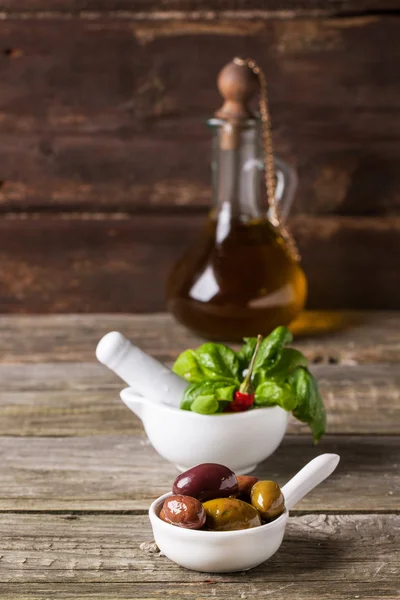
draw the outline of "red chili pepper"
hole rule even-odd
[[[239,412],[248,410],[254,403],[255,394],[251,394],[243,393],[237,390],[234,395],[234,400],[230,403],[229,408],[231,412]]]
[[[255,361],[263,337],[259,335],[257,340],[257,344],[252,358],[249,367],[248,371],[244,380],[240,386],[239,390],[235,392],[233,401],[226,406],[225,412],[240,412],[248,410],[254,403],[255,395],[251,380]]]

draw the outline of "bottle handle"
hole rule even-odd
[[[276,180],[275,197],[279,210],[282,222],[286,221],[291,209],[298,183],[298,177],[294,168],[288,165],[283,161],[276,157],[275,158],[275,166]]]

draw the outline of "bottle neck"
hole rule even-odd
[[[248,120],[242,126],[233,125],[227,121],[213,118],[209,123],[213,128],[213,158],[212,162],[213,186],[213,200],[212,217],[217,220],[223,216],[225,220],[238,220],[245,222],[265,217],[261,204],[261,188],[263,164],[260,153],[259,136],[259,123],[254,119]]]

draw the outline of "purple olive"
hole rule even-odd
[[[190,496],[196,498],[202,502],[216,498],[226,497],[238,494],[238,484],[235,474],[227,467],[219,464],[211,463],[204,463],[194,467],[179,475],[174,482],[172,489],[173,494]]]
[[[169,496],[165,501],[159,516],[163,520],[173,525],[184,528],[193,529],[199,529],[204,525],[206,518],[205,511],[201,502],[198,500],[192,497],[181,495],[177,495],[173,496]]]

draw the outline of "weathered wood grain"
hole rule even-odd
[[[128,415],[126,407],[119,401],[119,391],[116,389],[112,391],[84,392],[58,390],[57,391],[17,392],[0,392],[0,435],[41,437],[48,436],[71,436],[104,435],[108,434],[121,435],[143,433],[143,428],[140,421],[133,415]],[[392,422],[387,418],[388,426]]]
[[[158,456],[144,436],[113,436],[109,435],[71,438],[0,437],[0,477],[2,483],[0,493],[0,511],[39,511],[80,510],[87,511],[146,510],[152,500],[169,489],[176,475],[176,469]],[[283,484],[318,453],[335,452],[341,456],[341,463],[332,477],[317,488],[298,505],[299,510],[330,512],[382,512],[399,510],[399,483],[400,439],[394,436],[326,436],[315,449],[309,436],[287,436],[277,452],[254,472],[263,479],[269,478]]]
[[[52,363],[35,365],[0,365],[0,435],[41,437],[55,436],[122,435],[144,432],[140,422],[119,400],[119,392],[123,385],[111,372],[99,365],[85,364]],[[331,365],[327,366],[313,365],[312,370],[318,380],[327,411],[327,432],[331,434],[400,434],[400,374],[394,365],[359,365],[353,366]],[[289,423],[288,433],[310,435],[307,426],[292,418]]]
[[[78,215],[65,214],[52,216],[13,218],[0,218],[0,312],[152,312],[165,309],[164,282],[174,262],[194,239],[204,225],[205,216],[195,217],[169,214],[164,216],[86,215],[83,219]],[[345,217],[297,217],[292,220],[292,230],[298,241],[309,284],[308,308],[395,308],[400,305],[400,287],[398,283],[398,249],[400,241],[400,219],[396,217],[365,218]]]
[[[71,1],[65,0],[0,0],[0,10],[10,11],[13,16],[22,11],[34,14],[38,12],[41,19],[46,18],[46,13],[59,10],[64,14],[76,16],[76,11],[82,11],[82,19],[86,16],[85,11],[89,11],[92,19],[97,15],[92,11],[99,11],[99,14],[115,11],[124,11],[121,18],[135,17],[140,18],[145,14],[147,18],[160,19],[180,16],[188,18],[199,18],[199,14],[206,13],[210,20],[228,12],[230,18],[240,18],[244,13],[257,19],[261,16],[277,15],[291,17],[313,14],[320,15],[332,14],[361,13],[365,11],[376,11],[380,13],[400,8],[399,0],[337,0],[333,2],[329,0],[288,0],[284,2],[277,0],[147,0],[75,0]]]
[[[184,349],[198,347],[204,340],[194,335],[180,325],[168,314],[147,314],[29,315],[0,315],[1,365],[16,363],[16,376],[9,370],[1,376],[9,387],[14,379],[16,387],[7,389],[36,389],[35,379],[40,380],[40,386],[46,389],[45,379],[51,381],[51,389],[57,386],[58,379],[64,382],[69,379],[63,375],[63,367],[40,366],[24,377],[24,367],[19,367],[19,363],[95,363],[95,348],[101,337],[109,331],[120,331],[147,352],[160,360],[171,364]],[[293,345],[301,350],[312,363],[352,365],[378,363],[398,363],[400,359],[400,313],[394,312],[305,311],[291,328],[294,333]],[[76,366],[73,378],[80,381],[87,367]],[[103,369],[100,377],[105,378],[107,371]],[[92,367],[97,377],[101,371]]]
[[[233,12],[232,19],[207,19],[200,22],[163,20],[159,22],[127,19],[69,18],[0,20],[0,34],[4,50],[0,56],[0,129],[2,140],[0,151],[1,211],[45,208],[76,209],[146,210],[163,206],[205,207],[209,202],[209,132],[203,124],[204,117],[212,114],[221,102],[215,87],[216,74],[223,64],[237,54],[255,56],[265,68],[271,83],[270,96],[277,152],[299,167],[300,185],[294,212],[357,214],[391,213],[399,207],[399,128],[397,114],[399,88],[395,73],[400,57],[397,16],[385,17],[372,16],[338,19],[236,19]]]
[[[166,583],[158,584],[121,584],[117,583],[105,584],[44,583],[38,584],[32,583],[28,585],[7,583],[0,586],[0,590],[5,600],[37,600],[50,599],[56,596],[60,600],[81,600],[89,597],[94,600],[129,600],[133,597],[137,600],[147,600],[162,599],[171,597],[175,600],[208,600],[216,597],[220,600],[231,600],[235,599],[257,600],[264,597],[272,596],[274,600],[338,600],[338,598],[359,598],[375,600],[398,600],[397,588],[393,588],[391,580],[382,581],[376,587],[368,581],[356,582],[339,580],[327,586],[323,576],[324,572],[311,582],[294,582],[285,584],[271,583],[265,580],[256,587],[251,583],[225,583],[217,588],[212,585],[213,579],[205,574],[202,583],[190,584],[183,582],[171,584]],[[187,573],[182,571],[182,575]]]
[[[158,553],[141,549],[141,545],[152,540],[152,532],[147,516],[101,515],[75,515],[73,520],[69,515],[24,515],[12,514],[0,515],[0,545],[1,559],[0,582],[27,584],[44,582],[53,583],[121,583],[162,585],[175,584],[182,579],[182,569]],[[218,591],[226,584],[235,584],[244,590],[253,585],[252,592],[261,591],[265,582],[287,584],[315,583],[324,568],[324,582],[334,591],[338,582],[344,580],[350,583],[369,581],[378,594],[382,584],[391,580],[393,593],[399,583],[399,558],[396,552],[396,541],[400,526],[400,517],[395,515],[310,515],[290,518],[285,539],[278,553],[267,562],[248,573],[206,575],[190,571],[183,572],[185,584],[204,584],[205,579],[218,586]]]

